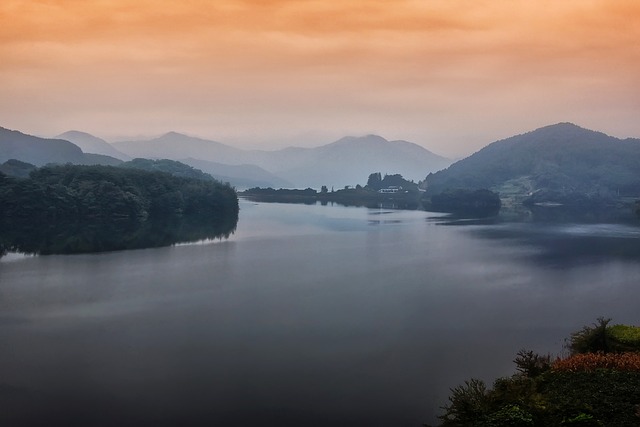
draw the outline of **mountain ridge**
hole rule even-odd
[[[361,137],[347,136],[331,143],[312,148],[300,147],[288,147],[278,150],[243,150],[215,141],[189,136],[175,132],[169,132],[159,137],[142,141],[123,141],[113,144],[117,149],[133,157],[166,158],[177,160],[190,158],[229,165],[254,165],[297,187],[343,186],[347,185],[364,184],[369,174],[373,172],[400,173],[410,179],[420,180],[427,172],[438,170],[450,164],[450,160],[437,155],[418,145],[407,141],[389,141],[380,136],[372,135]]]
[[[637,167],[640,162],[640,139],[628,138],[624,140],[566,122],[562,122],[493,142],[470,156],[455,163],[443,170],[427,176],[425,186],[427,194],[435,194],[450,189],[475,189],[486,188],[505,194],[510,192],[516,195],[534,197],[534,203],[560,200],[569,195],[579,195],[602,199],[627,195],[631,197],[640,196],[640,172]]]
[[[84,153],[89,153],[106,155],[125,161],[131,160],[131,157],[119,151],[106,141],[105,140],[85,132],[74,130],[70,130],[56,136],[56,138],[63,139],[71,142],[81,148]]]
[[[32,164],[36,166],[43,166],[49,163],[56,163],[63,164],[67,163],[80,164],[88,164],[113,165],[122,161],[111,157],[98,154],[84,153],[81,148],[69,141],[62,139],[50,138],[42,138],[35,136],[26,134],[16,130],[12,130],[0,127],[0,163],[3,163],[11,159],[15,159]]]

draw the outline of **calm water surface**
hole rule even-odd
[[[0,260],[0,425],[154,426],[417,426],[435,421],[451,387],[471,377],[491,379],[514,372],[512,360],[520,347],[559,354],[566,336],[601,316],[614,317],[614,322],[639,324],[640,229],[632,224],[455,223],[450,225],[428,212],[242,202],[237,232],[228,239],[162,248],[89,255],[26,257],[12,254]]]

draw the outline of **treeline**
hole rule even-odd
[[[190,178],[205,181],[216,181],[211,175],[200,170],[192,167],[181,162],[167,159],[162,159],[154,160],[142,158],[135,158],[133,160],[121,163],[118,167],[143,170],[151,172],[165,172],[177,177]]]
[[[77,221],[98,220],[103,222],[122,220],[144,221],[148,218],[190,215],[206,215],[213,219],[228,215],[238,215],[238,203],[235,191],[229,186],[217,182],[175,177],[165,173],[105,166],[90,166],[67,165],[40,168],[32,172],[28,179],[16,179],[0,175],[0,220],[26,219],[33,221]]]
[[[252,188],[242,192],[243,196],[256,201],[291,203],[303,203],[308,204],[333,202],[349,206],[365,206],[373,208],[383,206],[401,209],[423,209],[440,212],[447,212],[475,216],[486,216],[495,215],[500,211],[501,201],[498,194],[485,189],[477,190],[467,190],[461,189],[444,191],[438,194],[431,195],[422,193],[416,183],[406,180],[399,174],[383,175],[377,172],[369,175],[367,183],[364,187],[359,185],[352,187],[348,186],[343,189],[329,191],[324,185],[319,192],[311,188],[303,189],[292,189]]]
[[[354,187],[348,186],[338,190],[329,189],[324,185],[319,192],[311,188],[303,189],[293,189],[251,188],[241,193],[245,197],[251,200],[265,202],[292,203],[314,204],[319,201],[321,204],[336,203],[347,206],[364,206],[372,208],[379,207],[383,205],[401,209],[417,209],[420,205],[419,192],[416,184],[406,181],[399,175],[388,175],[384,177],[387,182],[402,183],[410,188],[391,193],[382,193],[369,185],[364,186],[358,185]],[[377,186],[384,180],[380,179],[376,182]],[[379,173],[373,175],[381,176]]]
[[[119,167],[66,165],[45,167],[33,170],[27,179],[13,178],[0,173],[0,236],[6,249],[12,250],[13,243],[7,240],[6,236],[34,233],[56,239],[49,231],[56,228],[59,234],[66,234],[71,227],[93,230],[94,235],[103,235],[95,230],[118,229],[138,230],[151,223],[184,220],[205,225],[224,224],[235,227],[239,211],[237,195],[233,188],[217,181],[178,177],[162,172],[155,172]]]

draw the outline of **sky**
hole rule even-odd
[[[407,139],[444,156],[457,157],[472,153],[488,143],[553,123],[570,122],[619,137],[640,137],[640,0],[134,0],[1,0],[0,5],[0,126],[49,137],[75,128],[112,141],[177,131],[245,148],[275,149],[290,145],[318,146],[348,135],[378,134],[388,139]]]

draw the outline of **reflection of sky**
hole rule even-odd
[[[338,204],[326,206],[319,204],[312,205],[276,203],[259,203],[240,199],[240,216],[237,229],[231,239],[237,240],[252,239],[262,237],[273,237],[285,234],[306,235],[321,232],[361,232],[370,230],[370,226],[397,226],[420,222],[424,222],[425,218],[437,216],[441,214],[419,211],[359,208],[347,207]]]

